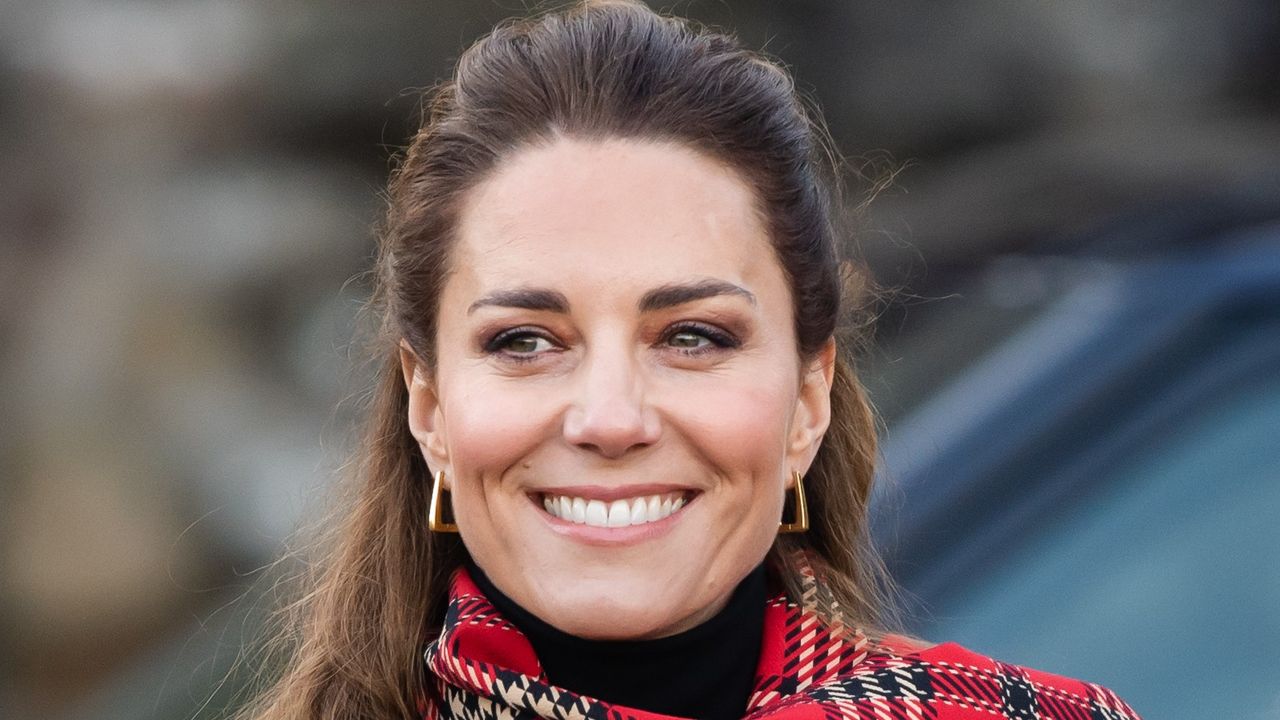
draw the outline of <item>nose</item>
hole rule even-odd
[[[661,430],[658,414],[646,402],[645,381],[633,358],[622,352],[589,358],[579,370],[580,375],[575,386],[576,398],[565,414],[563,432],[565,440],[578,447],[612,459],[620,458],[629,452],[657,443]]]

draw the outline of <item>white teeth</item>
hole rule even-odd
[[[608,511],[604,503],[598,500],[592,500],[586,503],[585,524],[597,527],[606,527],[608,524]]]
[[[618,500],[611,502],[609,506],[608,527],[623,527],[630,524],[630,505],[624,500]]]
[[[577,524],[614,528],[653,522],[664,519],[681,508],[686,503],[682,493],[669,493],[661,495],[643,496],[609,502],[561,495],[543,495],[543,508],[553,516]]]
[[[628,517],[629,524],[641,524],[647,521],[646,502],[645,498],[636,498],[630,503],[629,518]]]

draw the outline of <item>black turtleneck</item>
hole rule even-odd
[[[569,635],[542,621],[500,592],[474,563],[467,562],[472,579],[500,613],[527,636],[551,684],[611,703],[668,715],[703,720],[731,720],[743,717],[753,684],[761,646],[767,590],[766,573],[763,564],[750,573],[733,592],[725,608],[704,623],[676,635],[650,640],[616,641],[589,640]]]

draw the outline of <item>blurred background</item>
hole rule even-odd
[[[929,2],[693,0],[656,6],[729,28],[785,62],[821,105],[841,150],[871,174],[898,167],[897,182],[872,204],[856,244],[880,283],[892,289],[863,372],[886,425],[875,529],[905,590],[910,629],[923,636],[1111,686],[1148,718],[1280,718],[1280,149],[1280,6],[1270,0],[1123,2],[1088,0]],[[335,476],[347,448],[353,403],[366,381],[352,340],[390,156],[411,134],[420,90],[446,75],[461,50],[498,20],[524,10],[515,0],[350,3],[325,0],[50,0],[0,5],[0,717],[73,719],[220,718],[234,702],[243,674],[222,680],[263,617],[252,586]]]

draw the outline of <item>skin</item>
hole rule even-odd
[[[740,580],[763,560],[775,537],[792,471],[807,472],[829,422],[834,342],[803,363],[794,337],[791,292],[754,206],[753,190],[735,171],[696,151],[677,144],[615,139],[584,141],[561,138],[548,145],[520,150],[466,196],[449,275],[442,291],[434,373],[402,343],[402,365],[409,394],[409,424],[432,471],[443,470],[461,537],[470,554],[500,590],[535,615],[565,632],[592,639],[660,638],[694,627],[721,609]],[[693,497],[686,507],[650,528],[584,529],[546,514],[539,493],[568,487],[582,493],[633,494],[634,489],[673,488]],[[697,287],[708,297],[661,298],[642,308],[645,296],[672,286]]]

